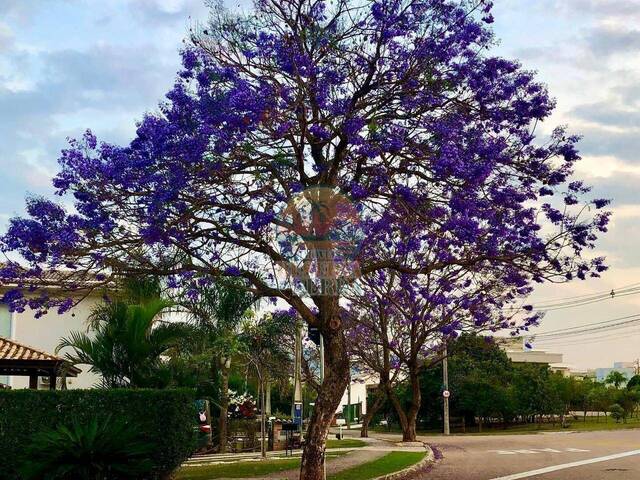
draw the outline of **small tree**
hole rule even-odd
[[[617,389],[618,389],[627,382],[627,377],[619,371],[613,370],[607,376],[605,380],[605,384],[612,385]]]
[[[624,416],[625,422],[627,417],[632,416],[640,400],[640,392],[635,389],[621,389],[616,392],[615,398],[616,404],[620,405],[623,409],[625,414]]]
[[[177,303],[186,310],[192,323],[194,323],[201,338],[205,340],[204,348],[212,356],[212,360],[221,374],[218,429],[219,437],[219,452],[225,452],[227,447],[229,395],[229,380],[232,358],[242,353],[245,347],[240,331],[242,323],[248,318],[249,310],[256,301],[256,296],[249,291],[245,282],[240,279],[221,279],[200,278],[186,283],[179,293]]]
[[[86,364],[90,365],[90,371],[97,373],[102,377],[101,385],[109,388],[124,387],[159,387],[168,386],[170,382],[169,371],[161,360],[161,356],[167,353],[189,335],[191,330],[186,324],[175,322],[161,322],[161,316],[173,303],[159,297],[159,286],[156,279],[141,279],[123,281],[123,290],[112,300],[100,304],[94,308],[89,319],[92,330],[89,334],[77,331],[70,332],[69,336],[61,339],[56,351],[66,350],[64,357],[71,365]]]
[[[640,375],[635,375],[626,383],[626,388],[631,390],[634,389],[640,389]]]
[[[612,392],[602,383],[596,381],[588,395],[588,401],[590,408],[595,410],[598,412],[597,421],[599,421],[600,412],[604,412],[606,417],[610,405],[612,404],[613,399]]]
[[[622,420],[626,423],[626,415],[627,415],[625,410],[621,405],[617,404],[614,404],[609,407],[610,414],[613,419],[618,423]]]
[[[265,315],[255,322],[246,322],[243,327],[242,334],[244,346],[243,355],[254,372],[258,381],[258,389],[260,400],[261,422],[261,448],[262,458],[266,458],[265,438],[266,434],[266,414],[265,410],[266,388],[270,378],[278,372],[283,372],[283,366],[291,365],[291,350],[283,339],[291,336],[293,323],[290,315],[286,312],[279,312]]]

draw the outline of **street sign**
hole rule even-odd
[[[450,391],[446,390],[445,389],[442,393],[442,394],[444,398],[449,398],[450,396]]]
[[[295,403],[294,406],[294,410],[293,421],[295,425],[301,426],[302,424],[302,404],[300,403]]]
[[[314,327],[309,327],[308,332],[308,338],[317,346],[321,345],[320,344],[320,332],[318,328]]]

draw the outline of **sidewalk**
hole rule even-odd
[[[366,463],[371,462],[393,451],[408,451],[421,452],[429,448],[419,443],[410,445],[397,444],[380,438],[371,437],[360,439],[368,444],[362,447],[329,448],[325,452],[351,452],[336,458],[328,458],[327,463],[327,474],[330,475]],[[244,461],[258,461],[261,457],[260,452],[252,452],[236,454],[216,454],[194,457],[188,460],[184,465],[193,466],[202,466],[225,462]],[[264,478],[283,480],[299,480],[299,468],[278,472],[265,476]],[[267,452],[267,458],[288,458],[283,451]],[[303,450],[297,450],[293,452],[293,458],[299,458]],[[353,437],[343,430],[346,438]],[[330,433],[332,438],[337,431]],[[354,430],[348,432],[353,434]]]

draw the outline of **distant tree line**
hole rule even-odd
[[[449,371],[450,411],[453,429],[505,428],[511,425],[554,422],[567,427],[570,416],[586,420],[587,415],[596,417],[600,422],[600,416],[624,422],[630,417],[637,414],[640,401],[640,376],[633,377],[629,382],[618,372],[613,372],[604,382],[565,376],[560,372],[553,372],[548,365],[528,363],[513,363],[502,349],[492,339],[478,335],[463,335],[450,346],[451,350],[448,360]],[[422,371],[420,380],[421,396],[422,400],[418,414],[418,428],[423,429],[442,429],[443,393],[442,363]],[[399,423],[393,403],[386,401],[372,420],[376,425],[385,418],[388,423]],[[396,394],[405,408],[410,408],[411,394],[408,382],[400,382],[396,388]],[[373,391],[369,396],[372,403],[377,397]]]

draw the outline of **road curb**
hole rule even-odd
[[[408,476],[423,470],[435,462],[436,458],[435,454],[431,446],[425,443],[424,445],[426,452],[425,457],[420,461],[410,466],[396,472],[373,478],[372,480],[402,480]]]

